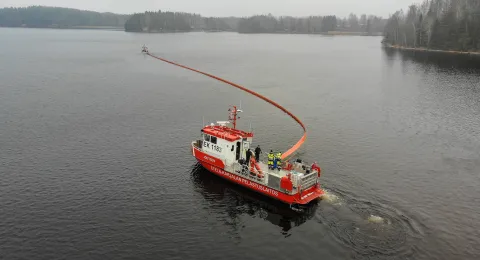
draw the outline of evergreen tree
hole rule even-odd
[[[101,13],[89,11],[83,11],[74,9],[53,7],[33,6],[25,8],[6,8],[0,9],[0,26],[11,27],[65,28],[80,26],[99,26],[120,27],[124,26],[125,22],[129,17],[128,15],[120,15],[109,13]]]
[[[406,16],[400,15],[401,11],[396,13],[390,17],[385,28],[383,42],[390,44],[412,47],[417,47],[446,50],[471,51],[480,51],[480,1],[476,0],[425,0],[422,4],[411,6]]]

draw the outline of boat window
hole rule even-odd
[[[211,141],[213,144],[217,144],[217,137],[211,136]]]
[[[238,161],[240,158],[240,150],[241,144],[242,143],[238,142],[236,144],[236,160]]]
[[[210,142],[210,135],[206,134],[204,136],[204,140],[208,142]]]

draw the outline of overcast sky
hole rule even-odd
[[[178,11],[196,13],[206,16],[247,16],[257,14],[266,14],[271,13],[276,16],[283,15],[301,16],[314,15],[325,15],[332,14],[340,16],[346,16],[352,12],[359,14],[365,13],[383,16],[387,16],[399,9],[405,9],[411,4],[421,0],[0,0],[0,7],[41,5],[67,7],[104,12],[127,13],[142,12],[148,10],[159,10]]]

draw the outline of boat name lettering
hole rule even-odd
[[[204,159],[211,162],[215,163],[216,160],[210,157],[206,156],[204,156]]]
[[[307,197],[308,197],[314,193],[312,192],[308,193],[308,194],[301,197],[302,200],[306,198]]]
[[[241,177],[231,173],[225,171],[213,166],[210,166],[212,170],[229,178],[243,184],[251,187],[254,189],[259,190],[265,192],[274,196],[278,196],[279,192],[275,190],[271,189],[252,181],[242,178]]]

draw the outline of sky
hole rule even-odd
[[[65,7],[104,12],[110,12],[128,14],[138,12],[162,10],[163,11],[176,11],[194,13],[200,14],[204,16],[248,16],[258,14],[266,14],[270,13],[276,16],[288,15],[295,16],[324,15],[335,15],[344,17],[351,13],[362,14],[364,13],[387,17],[389,15],[400,9],[405,9],[413,3],[420,2],[420,0],[132,0],[19,0],[0,0],[0,8],[5,7],[22,7],[34,5],[39,5]]]

